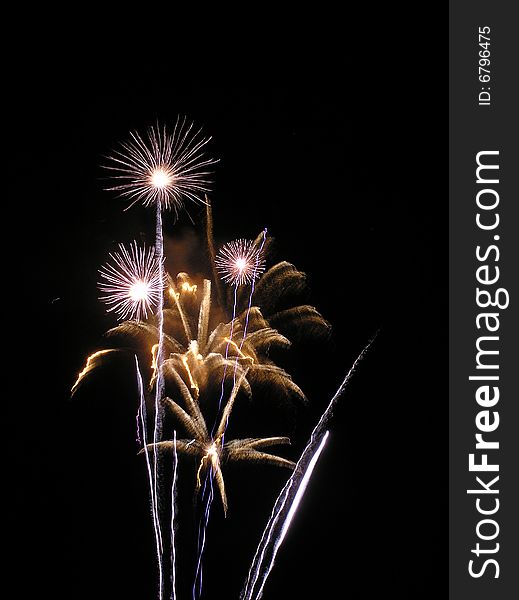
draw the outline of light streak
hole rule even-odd
[[[296,511],[303,493],[309,478],[328,435],[327,427],[332,418],[335,405],[344,392],[357,366],[373,343],[376,338],[376,333],[356,359],[316,425],[304,450],[292,474],[277,498],[257,549],[243,590],[240,596],[240,600],[260,600],[264,586],[274,564],[275,557]],[[310,475],[306,476],[311,466]]]
[[[150,377],[149,389],[152,390],[157,376],[157,354],[159,346],[159,344],[154,344],[151,349],[152,360],[151,364],[152,374],[151,379]]]
[[[219,250],[215,260],[216,267],[223,281],[232,285],[239,286],[252,283],[263,271],[265,267],[265,262],[261,250],[257,248],[252,240],[239,239],[224,244]]]
[[[235,361],[233,377],[233,384],[235,386],[239,355],[254,362],[252,358],[245,355],[241,350],[246,336],[255,283],[256,280],[265,268],[265,262],[263,256],[263,249],[266,238],[266,230],[265,228],[261,245],[259,249],[255,246],[254,242],[241,239],[225,244],[220,250],[215,260],[216,269],[220,272],[222,280],[233,285],[234,289],[233,308],[230,335],[226,338],[225,359],[226,360],[221,385],[221,393],[219,398],[217,416],[220,412],[224,393],[224,385],[227,372],[227,361],[230,344],[239,351]],[[199,530],[197,566],[193,588],[193,596],[194,600],[200,597],[202,588],[202,560],[205,546],[206,532],[214,493],[213,487],[212,469],[205,478],[202,500],[203,503],[208,480],[210,489],[205,508],[204,520],[200,522]],[[240,347],[232,340],[236,315],[238,287],[246,283],[250,283],[251,287],[245,324]],[[227,421],[219,443],[223,446]],[[218,419],[218,415],[212,429],[213,435]],[[199,472],[196,477],[200,486]]]
[[[225,337],[224,340],[234,347],[238,354],[237,359],[238,357],[243,359],[250,360],[253,365],[254,362],[254,358],[243,353],[240,346],[235,342],[229,338]]]
[[[207,447],[206,454],[202,457],[197,473],[196,477],[197,481],[197,492],[201,486],[200,474],[205,464],[205,460],[210,461],[213,472],[219,467],[219,456],[220,450],[219,448],[220,440],[218,437],[212,444]]]
[[[163,580],[162,552],[160,542],[160,525],[159,520],[157,499],[155,493],[155,489],[151,463],[149,455],[147,440],[146,412],[142,376],[140,372],[137,355],[135,355],[136,370],[137,374],[137,379],[140,398],[139,411],[142,428],[143,448],[145,456],[149,482],[153,526],[154,528],[157,556],[159,576],[159,597],[162,598]]]
[[[191,285],[187,282],[183,282],[181,286],[181,290],[185,292],[194,293],[196,293],[197,289],[197,285],[195,284]]]
[[[180,301],[180,293],[176,291],[174,284],[172,284],[169,289],[170,289],[170,296],[174,301],[178,311],[183,326],[184,332],[186,339],[188,345],[193,338],[190,327],[183,310],[182,305]]]
[[[130,140],[121,143],[119,149],[115,150],[104,167],[113,172],[112,178],[117,182],[107,189],[119,192],[120,196],[131,199],[131,203],[127,208],[140,201],[146,206],[158,205],[160,209],[172,209],[176,214],[183,208],[185,199],[198,203],[204,203],[203,194],[209,191],[209,182],[207,178],[210,173],[206,168],[218,161],[204,157],[204,147],[211,138],[201,136],[201,129],[194,129],[194,125],[183,118],[178,117],[172,133],[158,125],[147,130],[147,135],[142,136],[137,132],[130,133]]]
[[[205,349],[207,344],[211,301],[211,282],[204,278],[203,285],[202,298],[200,305],[198,323],[197,341],[199,346],[200,347]]]
[[[130,246],[128,250],[123,244],[119,244],[119,251],[109,254],[110,259],[99,271],[101,279],[98,285],[100,291],[104,293],[100,298],[108,307],[107,312],[115,311],[119,320],[131,319],[144,320],[160,303],[163,295],[164,285],[162,258],[158,256],[154,248],[139,247],[135,241]]]
[[[157,369],[157,354],[159,346],[158,342],[157,344],[152,345],[151,351],[152,359],[151,367],[155,372]]]
[[[247,334],[250,312],[252,304],[252,298],[254,293],[255,287],[255,283],[258,275],[262,272],[264,268],[263,253],[263,249],[266,241],[267,229],[265,228],[263,232],[262,242],[258,252],[255,257],[256,263],[253,271],[252,278],[251,287],[248,304],[245,322],[242,339],[240,345],[240,351],[243,346]],[[257,269],[261,269],[258,272]]]
[[[189,380],[191,389],[193,389],[195,392],[196,397],[198,397],[199,391],[199,387],[195,380],[194,379],[189,366],[188,362],[188,358],[186,354],[184,354],[181,359],[184,366],[188,375]]]
[[[176,512],[175,508],[176,502],[176,488],[177,474],[178,458],[176,446],[176,430],[173,431],[173,471],[171,491],[171,519],[170,528],[171,536],[170,540],[171,546],[171,591],[170,600],[176,600],[176,557],[175,534],[175,528]]]
[[[221,391],[218,403],[218,407],[217,414],[215,421],[213,425],[211,433],[214,434],[215,428],[218,421],[218,416],[220,411],[223,398],[224,394],[224,390],[225,378],[226,378],[228,365],[227,364],[229,349],[232,342],[232,338],[234,333],[234,327],[236,318],[237,298],[237,294],[238,286],[234,285],[233,311],[232,316],[229,337],[225,338],[227,341],[224,358],[225,360],[224,370],[221,383]],[[236,364],[235,369],[236,371]]]
[[[203,581],[202,560],[203,551],[205,546],[206,531],[211,507],[214,495],[213,484],[213,470],[210,469],[205,480],[203,495],[204,495],[207,488],[209,495],[205,503],[205,508],[204,515],[199,525],[199,538],[198,542],[201,549],[199,552],[194,584],[193,585],[193,599],[199,598],[201,594]],[[207,486],[207,482],[209,479],[209,486]]]
[[[255,264],[252,272],[251,287],[249,295],[248,303],[242,337],[238,351],[239,353],[243,355],[242,350],[246,337],[248,328],[250,312],[252,304],[252,298],[254,293],[256,278],[261,273],[256,270],[263,264],[264,269],[263,250],[266,239],[267,230],[266,227],[263,231],[263,235],[261,245],[259,249],[255,254]],[[238,365],[238,355],[235,361],[233,377],[233,385],[236,385],[236,377]],[[222,446],[224,442],[226,429],[229,421],[227,419],[222,436]],[[236,303],[236,288],[235,290],[235,305]]]
[[[257,592],[253,597],[257,599],[261,598],[266,580],[274,564],[275,558],[280,547],[284,539],[303,496],[311,476],[329,435],[329,431],[326,431],[318,447],[312,456],[301,481],[296,487],[297,491],[289,505],[290,507],[281,528],[280,536],[275,538],[269,565],[266,572],[261,579],[261,584]],[[261,559],[266,555],[263,552]]]
[[[154,476],[155,498],[159,499],[158,466],[158,453],[156,444],[160,441],[162,430],[162,412],[161,401],[164,384],[162,368],[163,354],[163,343],[164,337],[163,326],[164,322],[163,307],[164,298],[162,292],[158,304],[158,329],[159,335],[157,348],[155,358],[156,356],[155,404],[154,409],[154,430],[153,435],[154,451],[153,455],[154,461]],[[157,204],[156,217],[156,241],[155,246],[160,272],[160,281],[165,281],[163,265],[164,260],[163,251],[162,216],[160,205]],[[162,535],[159,518],[159,525],[158,529],[161,551],[163,551],[162,540]],[[159,597],[162,598],[163,590],[160,588]],[[157,512],[159,506],[157,499]]]
[[[280,537],[277,541],[277,549],[282,543],[298,508],[312,474],[329,435],[329,431],[327,430],[324,435],[308,466],[302,481],[298,488],[298,489],[283,526]]]
[[[77,378],[71,390],[73,394],[75,389],[78,385],[83,376],[87,373],[90,368],[93,361],[100,356],[114,351],[111,349],[106,349],[104,350],[96,351],[87,358],[85,366],[81,372],[79,373]]]
[[[206,530],[210,514],[212,502],[214,496],[213,483],[213,471],[211,468],[206,475],[204,482],[204,488],[202,494],[202,504],[204,507],[204,517],[200,520],[198,538],[198,552],[197,565],[195,575],[195,580],[193,586],[193,600],[197,600],[201,596],[203,575],[202,568],[202,563],[206,537]],[[221,384],[221,391],[218,404],[217,416],[213,425],[211,432],[211,436],[213,436],[216,428],[224,394],[224,385],[227,372],[227,362],[229,349],[234,330],[234,325],[236,317],[237,295],[238,286],[234,285],[234,292],[233,313],[231,323],[230,335],[227,342],[225,352],[225,364]],[[205,494],[209,482],[209,495],[204,504]]]
[[[141,418],[141,408],[139,403],[139,407],[137,411],[136,418],[136,441],[139,448],[140,449],[141,448],[143,443],[143,439],[140,432],[141,430],[141,424],[140,426]]]

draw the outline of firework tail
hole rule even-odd
[[[162,209],[173,208],[176,216],[182,207],[184,197],[196,202],[202,201],[200,195],[208,191],[204,179],[208,173],[203,169],[217,161],[203,158],[202,149],[211,138],[200,137],[201,129],[193,132],[193,123],[187,123],[186,119],[178,116],[172,136],[168,135],[165,128],[156,127],[148,130],[147,143],[137,132],[131,133],[131,141],[122,143],[120,148],[107,158],[110,163],[104,167],[115,173],[117,184],[110,188],[133,200],[126,210],[141,200],[144,206],[156,205],[156,231],[155,254],[159,268],[160,292],[158,306],[158,325],[159,337],[155,359],[155,393],[153,439],[153,470],[150,466],[146,439],[144,445],[149,473],[154,527],[157,544],[160,580],[159,585],[159,600],[163,598],[163,578],[162,573],[163,545],[160,525],[159,488],[159,457],[157,446],[162,436],[163,407],[161,402],[164,389],[164,382],[162,369],[164,336],[163,329],[164,281],[162,215]],[[142,378],[137,364],[141,397],[141,404],[137,418],[142,420],[143,436],[146,436],[146,412],[143,399]],[[175,441],[175,473],[172,484],[172,519],[174,519],[174,511],[176,476],[176,445]],[[172,566],[174,572],[174,524],[172,520],[171,540],[173,561]],[[109,268],[107,275],[108,283],[112,283],[112,272]],[[189,330],[186,326],[187,343],[190,342]],[[110,295],[107,301],[117,303],[118,297],[114,301]],[[126,316],[124,304],[122,318]],[[143,311],[146,317],[146,304]],[[109,286],[108,293],[113,292]],[[133,306],[130,302],[130,312]]]
[[[135,355],[136,370],[140,401],[138,414],[140,415],[141,423],[143,448],[145,456],[150,490],[150,494],[152,517],[155,537],[159,576],[159,589],[163,590],[162,550],[161,552],[159,533],[160,527],[158,519],[157,500],[155,496],[155,490],[152,464],[149,453],[147,441],[147,415],[143,383],[138,361],[137,355]]]
[[[234,289],[233,313],[232,315],[231,326],[229,335],[225,350],[225,361],[224,370],[221,383],[221,391],[218,404],[217,416],[214,423],[211,433],[213,436],[216,425],[218,421],[218,416],[220,411],[223,398],[224,394],[224,390],[225,380],[227,373],[227,366],[228,354],[234,332],[234,326],[236,317],[237,301],[237,292],[238,286],[235,284]]]
[[[212,272],[212,274],[216,289],[218,304],[223,310],[225,306],[224,297],[224,293],[222,288],[222,284],[215,266],[216,256],[214,245],[212,209],[210,201],[206,194],[205,198],[206,212],[206,236],[207,246]]]
[[[199,551],[197,561],[197,569],[195,575],[195,580],[193,586],[193,599],[196,600],[201,597],[202,590],[203,576],[202,561],[205,544],[206,533],[212,502],[214,498],[213,477],[212,469],[209,469],[204,480],[204,486],[202,496],[202,505],[204,508],[204,513],[200,520],[198,537]]]
[[[244,587],[239,600],[259,600],[262,595],[264,586],[274,564],[275,558],[298,506],[311,474],[328,436],[327,428],[332,418],[335,405],[344,392],[358,364],[362,360],[374,341],[376,334],[362,350],[350,369],[312,432],[310,439],[301,456],[291,476],[278,496],[256,552]]]
[[[139,400],[139,406],[136,415],[136,443],[139,449],[140,450],[143,446],[144,442],[143,438],[141,434],[141,423],[142,419],[141,408],[141,403]]]
[[[202,493],[202,500],[203,514],[200,520],[198,536],[198,544],[197,563],[192,591],[193,591],[193,600],[200,598],[202,589],[202,564],[205,545],[207,525],[209,520],[210,512],[214,495],[213,484],[212,469],[208,469],[204,479],[204,483]],[[236,315],[237,297],[237,292],[238,286],[234,285],[234,297],[233,310],[229,340],[226,345],[225,354],[225,363],[221,386],[221,391],[218,404],[217,416],[212,428],[211,435],[213,437],[216,428],[224,394],[225,380],[227,373],[227,365],[228,353],[233,334]]]
[[[267,230],[266,227],[263,231],[262,241],[258,252],[256,258],[255,271],[254,269],[251,286],[251,291],[249,297],[248,305],[243,335],[242,340],[240,346],[240,350],[242,349],[245,339],[247,331],[249,319],[249,316],[252,304],[252,300],[255,289],[255,284],[260,261],[266,241]]]
[[[171,492],[171,513],[170,532],[171,536],[170,540],[171,548],[171,591],[170,600],[176,600],[176,556],[175,533],[176,511],[176,490],[177,472],[178,458],[176,446],[176,429],[173,435],[173,468]]]
[[[163,358],[163,343],[164,339],[163,328],[163,294],[161,294],[157,311],[158,319],[158,330],[159,334],[156,359],[155,399],[154,406],[153,451],[153,482],[157,525],[156,530],[158,537],[158,544],[160,549],[159,564],[159,568],[162,573],[163,568],[162,564],[163,560],[163,547],[162,534],[160,522],[160,509],[159,454],[157,447],[157,443],[161,440],[162,432],[162,407],[161,402],[164,385],[162,366]],[[162,218],[161,207],[160,203],[157,203],[156,218],[156,234],[155,247],[156,255],[160,270],[160,274],[161,281],[164,281]],[[163,594],[163,577],[160,578],[159,585],[159,599],[162,600]]]
[[[255,289],[256,276],[266,239],[267,230],[266,227],[263,231],[263,235],[261,245],[256,257],[255,269],[252,276],[251,287],[248,302],[244,326],[242,337],[239,348],[239,353],[241,353],[247,334],[250,312],[252,304],[252,300]],[[239,362],[239,354],[238,354],[235,361],[233,377],[233,385],[236,385],[236,379],[237,369]],[[225,432],[227,427],[227,422],[222,435],[221,445],[224,445]],[[232,331],[229,339],[232,340]],[[236,301],[236,295],[235,297],[235,303]]]
[[[193,588],[193,600],[200,598],[202,589],[202,562],[205,543],[207,526],[209,519],[212,502],[214,495],[212,473],[210,469],[205,478],[202,496],[202,506],[204,506],[204,514],[200,522],[198,543],[199,547],[197,562],[197,566]],[[254,293],[256,276],[263,249],[266,239],[267,230],[265,227],[263,234],[261,245],[256,257],[256,263],[252,276],[251,287],[242,338],[239,349],[240,353],[243,346],[247,333],[250,312],[252,304],[252,298]],[[220,281],[214,266],[214,247],[212,244],[212,217],[209,203],[206,210],[208,227],[208,245],[213,267],[213,271],[216,281]],[[225,351],[225,358],[227,361],[229,348],[232,340],[236,315],[238,286],[236,283],[234,286],[233,311],[231,323],[231,329],[228,342]],[[224,393],[224,385],[227,372],[227,362],[224,368],[221,386],[221,392],[218,405],[217,419],[216,419],[211,433],[213,437],[220,411]],[[237,369],[239,362],[238,354],[235,361],[233,377],[233,388],[236,384],[236,379]],[[222,435],[221,444],[223,447],[226,426]],[[209,233],[209,227],[211,227],[211,233]],[[207,497],[206,490],[209,490]]]

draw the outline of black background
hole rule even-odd
[[[186,114],[212,136],[209,152],[216,158],[212,199],[218,241],[254,236],[265,226],[277,240],[277,258],[288,260],[308,274],[312,302],[333,325],[333,341],[296,350],[283,363],[312,401],[294,432],[293,458],[359,352],[378,329],[378,337],[338,407],[329,441],[265,588],[265,598],[379,597],[381,593],[407,598],[444,597],[447,582],[446,409],[446,256],[446,123],[444,84],[446,25],[439,14],[424,19],[407,11],[381,13],[367,9],[332,31],[333,14],[308,29],[299,27],[226,37],[230,49],[223,53],[221,39],[200,52],[200,33],[189,44],[176,40],[151,50],[131,28],[105,42],[93,28],[85,38],[31,39],[29,52],[12,60],[8,84],[8,215],[4,223],[6,246],[8,309],[3,315],[9,328],[6,379],[13,390],[8,395],[8,461],[15,473],[4,493],[10,509],[6,514],[16,598],[154,598],[156,587],[153,542],[144,474],[135,455],[135,391],[132,380],[115,380],[69,402],[68,392],[89,353],[99,347],[103,332],[115,323],[97,301],[97,269],[117,242],[144,236],[152,243],[153,215],[139,207],[123,213],[125,203],[103,189],[102,157],[130,132],[160,121],[172,124],[178,114]],[[225,524],[215,504],[213,537],[210,528],[205,573],[206,598],[237,598],[273,502],[287,474],[260,470],[254,477],[243,470],[228,474],[230,513]],[[184,215],[176,225],[167,224],[167,235],[189,235],[193,227]],[[181,585],[188,585],[193,574],[181,572]],[[191,206],[191,217],[199,224],[202,213]]]

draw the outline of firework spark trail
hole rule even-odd
[[[159,574],[159,589],[162,590],[163,586],[163,574],[162,567],[161,550],[159,542],[159,529],[157,507],[153,479],[152,467],[149,455],[147,440],[146,425],[146,408],[144,396],[144,390],[141,372],[140,371],[137,355],[135,355],[137,377],[140,399],[138,415],[140,414],[142,430],[143,446],[146,461],[150,490],[150,494],[152,515],[152,519],[154,528],[156,545]]]
[[[170,540],[171,546],[171,591],[170,600],[176,600],[176,557],[175,534],[175,527],[176,513],[175,509],[176,497],[176,488],[177,472],[178,458],[176,446],[176,430],[174,430],[173,439],[173,476],[171,490],[171,521],[170,525],[171,529],[171,536]]]
[[[284,539],[299,505],[318,460],[328,438],[329,432],[327,429],[322,437],[318,446],[311,456],[300,482],[295,478],[291,480],[285,494],[277,516],[272,524],[273,528],[279,529],[278,523],[281,523],[281,528],[277,536],[269,546],[270,536],[267,540],[259,559],[259,566],[261,566],[262,562],[270,560],[265,569],[261,574],[261,578],[258,585],[256,585],[259,573],[259,570],[250,587],[250,592],[244,591],[242,596],[243,600],[251,598],[257,599],[261,598],[266,580],[273,566],[276,555]],[[281,520],[282,516],[281,512],[286,513],[285,519]],[[288,511],[285,511],[285,506],[288,506]],[[296,470],[300,468],[298,464]]]
[[[364,357],[376,338],[376,333],[358,356],[312,432],[310,439],[301,456],[292,474],[279,495],[277,499],[253,560],[240,600],[260,600],[265,583],[274,564],[276,555],[289,527],[312,471],[328,437],[327,427],[333,415],[335,405],[344,392],[359,363]]]
[[[204,478],[204,484],[202,492],[202,505],[204,508],[204,514],[199,523],[197,567],[195,573],[195,578],[193,586],[193,600],[200,598],[202,589],[202,560],[205,547],[206,531],[213,499],[214,497],[212,469],[209,469]],[[238,285],[234,285],[234,291],[233,312],[232,316],[230,333],[225,350],[225,359],[224,370],[221,383],[221,390],[218,405],[217,415],[211,431],[211,437],[213,437],[216,428],[224,394],[224,385],[228,367],[227,362],[229,349],[234,331],[234,326],[236,315]]]
[[[247,309],[243,336],[240,345],[240,352],[244,344],[249,322],[249,317],[252,304],[252,300],[255,289],[255,284],[258,274],[260,273],[263,250],[266,240],[267,229],[265,228],[263,231],[263,235],[262,242],[258,251],[255,257],[255,266],[252,275],[251,287],[251,291],[249,296],[248,307]]]
[[[258,276],[262,269],[262,256],[263,250],[266,240],[267,229],[263,229],[263,238],[259,250],[254,255],[255,264],[251,274],[251,286],[245,320],[242,338],[235,361],[233,377],[233,385],[236,385],[236,378],[240,355],[246,338],[248,327],[253,295],[255,290],[255,283]],[[223,448],[228,421],[227,421],[222,435],[221,444]],[[232,340],[232,331],[229,339]]]
[[[264,262],[262,253],[266,238],[267,229],[264,229],[262,243],[259,249],[255,248],[253,242],[243,239],[235,240],[226,244],[220,249],[219,254],[215,261],[217,269],[223,281],[232,284],[234,289],[233,311],[230,331],[225,350],[225,360],[227,361],[229,348],[232,342],[237,305],[237,294],[239,286],[250,283],[251,287],[243,335],[239,351],[240,353],[246,336],[253,294],[255,287],[255,281],[257,277],[264,269]],[[222,379],[217,418],[213,426],[212,433],[213,435],[224,394],[224,384],[227,371],[227,362],[225,362],[224,373]],[[235,384],[239,357],[237,354],[234,367],[233,384]]]
[[[162,411],[161,402],[164,385],[164,381],[162,368],[163,354],[163,323],[164,319],[163,310],[163,294],[161,294],[158,305],[158,328],[159,336],[156,354],[156,366],[154,420],[153,442],[154,486],[155,504],[157,525],[156,532],[158,535],[158,542],[160,549],[159,564],[159,568],[162,573],[162,558],[163,550],[162,533],[160,523],[159,489],[158,456],[157,443],[160,441],[162,433]],[[157,257],[160,270],[160,280],[164,281],[164,271],[163,260],[164,256],[163,247],[162,218],[162,207],[160,203],[157,203],[156,212],[156,231],[155,252]],[[159,599],[162,600],[163,594],[163,578],[161,577],[159,588]]]
[[[131,133],[131,141],[121,143],[120,148],[108,157],[109,164],[104,166],[114,174],[117,184],[107,189],[115,190],[132,201],[126,210],[140,200],[144,206],[156,205],[156,226],[155,257],[157,267],[153,274],[158,276],[159,286],[153,287],[148,278],[141,276],[142,266],[139,262],[139,273],[134,266],[138,259],[148,267],[149,256],[135,248],[131,247],[132,257],[121,247],[122,255],[111,256],[119,270],[108,264],[101,273],[103,280],[100,288],[109,295],[102,298],[122,319],[147,317],[152,308],[150,298],[157,306],[159,339],[154,359],[155,391],[153,438],[153,478],[150,471],[150,483],[155,533],[157,543],[160,580],[159,585],[159,600],[163,597],[163,580],[162,571],[163,547],[160,523],[159,490],[159,460],[157,446],[162,436],[163,408],[161,404],[164,387],[163,365],[164,319],[164,255],[162,221],[162,209],[173,209],[176,217],[184,205],[184,199],[204,203],[202,196],[208,190],[206,177],[209,173],[204,169],[218,161],[203,156],[204,148],[211,138],[201,136],[201,129],[193,130],[194,124],[178,116],[172,135],[167,133],[166,128],[157,126],[148,129],[146,141],[137,132]],[[171,539],[172,549],[172,582],[175,578],[174,549],[174,528],[172,523]],[[174,505],[176,476],[172,483],[172,513],[174,516]],[[146,417],[141,408],[144,429]],[[144,275],[150,275],[148,268]],[[172,594],[176,594],[173,585]]]
[[[236,312],[238,286],[249,282],[251,286],[242,337],[234,365],[233,387],[236,383],[236,378],[239,359],[247,333],[249,318],[257,276],[264,270],[263,250],[266,239],[267,228],[264,228],[262,242],[259,250],[255,249],[252,243],[243,240],[239,240],[230,244],[223,248],[217,266],[224,281],[233,283],[234,293],[233,318],[231,324],[231,330],[226,344],[225,357],[227,361],[229,347],[232,342],[234,323]],[[223,389],[227,366],[226,363],[222,382],[222,386],[218,409],[220,412],[224,389]],[[222,438],[222,447],[225,433],[226,425]]]
[[[203,518],[200,520],[199,527],[198,541],[200,549],[198,557],[197,568],[195,576],[195,581],[193,585],[193,599],[201,598],[203,577],[202,563],[202,559],[205,546],[205,541],[208,522],[210,513],[210,509],[214,498],[213,477],[212,469],[209,469],[204,480],[204,487],[202,497],[202,502],[205,507]],[[207,490],[208,497],[204,504],[204,499],[206,491]],[[209,486],[206,484],[209,479]]]
[[[263,235],[262,242],[258,251],[255,255],[255,264],[251,278],[251,291],[250,291],[243,332],[242,337],[235,362],[233,380],[233,385],[235,385],[240,352],[243,355],[242,350],[247,333],[251,308],[252,306],[252,300],[255,289],[255,284],[257,276],[261,271],[261,263],[263,250],[266,240],[267,229],[263,229]],[[222,436],[222,447],[224,443],[225,432],[227,427],[227,422]]]
[[[143,445],[143,439],[140,432],[141,428],[140,422],[142,418],[140,405],[139,403],[139,407],[137,411],[136,418],[136,442],[139,448],[140,449]]]
[[[232,283],[234,288],[233,309],[230,332],[225,349],[225,360],[227,361],[229,349],[234,332],[234,325],[236,317],[238,287],[249,282],[251,286],[242,339],[238,350],[240,354],[246,337],[256,278],[264,270],[263,250],[266,239],[267,230],[265,227],[260,248],[256,250],[251,243],[241,239],[225,246],[218,260],[217,267],[224,281]],[[202,561],[205,545],[206,531],[212,503],[214,496],[212,473],[210,469],[205,478],[202,496],[202,503],[204,507],[204,516],[200,523],[198,543],[199,548],[193,593],[194,600],[200,597],[202,589]],[[225,363],[221,386],[221,391],[218,406],[217,417],[213,425],[211,434],[214,435],[214,430],[217,424],[223,398],[225,380],[227,372],[227,362]],[[236,378],[239,361],[239,353],[235,360],[233,376],[233,388],[236,384]],[[223,448],[226,425],[220,443]],[[209,496],[204,500],[209,483]]]
[[[311,476],[330,433],[326,430],[318,447],[314,454],[313,454],[301,483],[298,488],[291,506],[279,537],[276,542],[276,546],[273,555],[273,559],[277,553],[277,550],[282,543],[303,496]]]
[[[236,317],[237,301],[237,295],[238,285],[235,285],[234,288],[233,311],[232,315],[230,332],[226,346],[225,351],[225,357],[224,370],[221,383],[221,390],[220,397],[218,402],[218,406],[217,415],[214,423],[212,429],[211,433],[213,436],[216,425],[218,421],[218,417],[221,407],[222,399],[223,401],[225,380],[227,373],[227,364],[229,348],[231,344],[234,331],[234,326]]]

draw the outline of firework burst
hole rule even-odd
[[[194,125],[179,117],[171,134],[163,127],[156,126],[148,129],[145,137],[136,132],[130,133],[131,139],[120,144],[120,149],[107,157],[110,163],[104,167],[113,172],[113,179],[117,180],[117,184],[107,189],[117,191],[122,196],[128,198],[132,201],[128,208],[140,201],[146,206],[156,205],[163,209],[173,210],[176,214],[183,208],[185,199],[198,203],[204,203],[203,195],[210,190],[206,167],[218,161],[204,157],[203,149],[211,138],[201,136],[201,129],[194,129]]]
[[[110,253],[110,259],[99,271],[101,279],[98,285],[100,290],[106,294],[99,298],[108,306],[108,312],[114,311],[120,320],[129,319],[144,320],[160,303],[164,287],[164,281],[160,262],[156,256],[154,248],[139,247],[135,241],[128,250],[123,244],[119,244],[119,252]]]
[[[240,286],[254,282],[264,270],[265,266],[265,262],[262,250],[251,240],[239,239],[224,244],[217,254],[215,261],[216,267],[223,281],[234,286]]]

